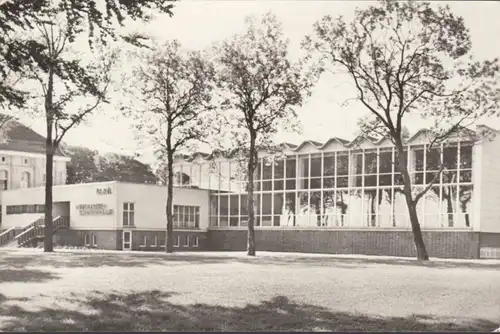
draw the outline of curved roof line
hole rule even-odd
[[[359,145],[367,141],[372,144],[378,146],[385,142],[388,138],[387,136],[379,138],[368,136],[364,134],[360,134],[350,141],[337,137],[333,137],[329,139],[324,143],[322,143],[312,140],[306,140],[297,145],[285,142],[278,145],[278,146],[287,148],[293,152],[299,152],[304,146],[309,144],[320,151],[324,150],[330,143],[335,142],[339,143],[345,148],[350,148],[357,144]],[[227,158],[231,157],[241,149],[237,148],[226,153],[219,150],[215,150],[209,154],[200,152],[196,152],[186,161],[192,161],[196,156],[201,155],[204,159],[209,160],[213,159],[217,154]],[[418,137],[422,132],[432,131],[427,128],[421,128],[414,134],[405,141],[405,144],[409,144]],[[475,133],[478,132],[466,127],[458,127],[456,131],[466,131]],[[500,133],[499,131],[484,125],[477,125],[478,129],[480,127],[485,128],[496,133]]]

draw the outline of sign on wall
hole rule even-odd
[[[98,216],[111,215],[115,212],[114,211],[113,209],[109,209],[107,205],[105,204],[80,204],[75,206],[81,216]]]
[[[97,188],[96,192],[98,196],[99,195],[111,195],[112,193],[112,189],[109,187],[105,188]]]

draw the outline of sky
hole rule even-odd
[[[347,21],[352,17],[355,7],[365,7],[369,2],[365,1],[265,0],[252,1],[238,0],[184,0],[175,4],[173,17],[159,16],[147,25],[133,25],[130,29],[151,34],[159,41],[177,38],[186,49],[203,49],[244,29],[244,20],[247,15],[261,15],[271,11],[282,21],[284,34],[290,39],[290,52],[294,53],[300,51],[300,43],[306,34],[311,33],[313,24],[325,15],[343,15]],[[303,106],[297,110],[298,117],[303,129],[302,134],[280,133],[277,139],[281,142],[299,143],[305,140],[325,141],[332,137],[339,137],[352,140],[357,131],[357,120],[368,114],[359,102],[350,102],[347,106],[343,106],[343,102],[356,96],[356,92],[349,78],[323,75],[313,90],[312,95]],[[84,146],[104,152],[114,152],[128,154],[140,154],[139,160],[148,163],[155,163],[152,146],[137,141],[130,120],[116,114],[111,105],[90,117],[87,122],[69,132],[64,140],[67,144]],[[448,4],[456,14],[463,17],[466,25],[470,29],[474,54],[481,59],[500,56],[499,48],[500,34],[500,3],[493,1],[435,1],[441,4]],[[43,135],[45,126],[43,120],[24,117],[19,117],[22,121]],[[412,120],[408,127],[412,133],[425,125],[424,121]],[[488,125],[500,128],[500,120],[496,118],[487,120]]]

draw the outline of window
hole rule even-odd
[[[31,185],[31,177],[29,172],[23,172],[21,176],[21,180],[20,185],[21,188],[29,188]]]
[[[125,202],[124,204],[123,202],[123,226],[134,226],[134,213],[135,207],[134,203],[129,202]]]
[[[29,162],[29,160],[25,158],[24,160],[24,164],[28,164]]]
[[[180,245],[180,236],[176,236],[178,237],[174,237],[174,245],[172,246],[176,247],[179,247]]]
[[[144,248],[145,247],[147,246],[147,236],[143,236],[142,239],[142,243],[141,241],[140,247]]]
[[[189,247],[189,237],[191,236],[186,235],[184,239],[184,245],[182,246],[186,247]]]
[[[90,237],[88,233],[85,233],[84,236],[84,246],[89,247],[90,247]]]
[[[97,239],[95,234],[93,233],[84,233],[84,246],[87,247],[97,247]]]
[[[158,237],[156,236],[154,236],[153,241],[154,239],[154,243],[150,246],[154,247],[158,247]]]
[[[173,212],[173,228],[199,228],[200,215],[199,206],[188,206],[174,205]],[[227,211],[227,201],[229,197],[226,196],[222,197],[226,202],[225,207]],[[227,212],[223,215],[227,216]]]
[[[1,161],[4,162],[6,161],[6,158],[5,157],[1,157]]]
[[[8,188],[8,172],[4,170],[3,170],[1,171],[0,172],[0,190],[7,190]]]
[[[96,235],[94,234],[92,234],[92,245],[93,247],[97,247],[97,242]]]
[[[195,247],[199,247],[198,241],[199,243],[198,236],[192,236],[192,246]]]
[[[164,232],[161,237],[160,235],[160,247],[166,247],[166,238]]]

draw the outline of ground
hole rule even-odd
[[[17,331],[114,331],[177,330],[258,331],[271,330],[386,331],[492,331],[500,326],[500,261],[488,260],[475,261],[439,260],[423,263],[410,259],[375,257],[262,253],[251,259],[242,253],[185,253],[169,254],[155,253],[57,250],[52,254],[33,249],[0,249],[0,330]]]

